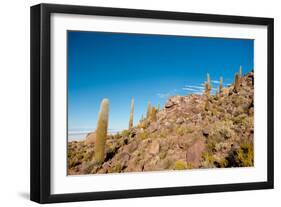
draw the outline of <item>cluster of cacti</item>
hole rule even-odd
[[[156,117],[157,111],[159,111],[160,107],[159,103],[158,105],[158,109],[157,109],[153,106],[152,106],[150,102],[148,102],[147,114],[146,117],[147,119],[152,121],[156,121],[157,118]]]
[[[207,75],[207,81],[205,83],[205,93],[208,97],[209,96],[211,91],[212,87],[210,80],[210,76],[208,72]]]
[[[133,121],[134,107],[134,98],[132,98],[131,105],[131,109],[129,121],[129,128],[130,130],[133,126]]]
[[[99,164],[103,163],[105,155],[105,144],[107,136],[108,122],[109,107],[109,103],[108,99],[103,99],[100,106],[100,110],[98,115],[98,119],[96,131],[95,153],[94,158],[95,162],[98,164]]]
[[[100,110],[98,115],[98,119],[96,133],[95,149],[95,153],[94,158],[95,162],[100,164],[103,163],[105,156],[105,144],[107,135],[108,121],[109,102],[108,99],[103,99],[101,103]],[[210,96],[212,87],[210,77],[210,76],[207,72],[207,80],[205,83],[205,95],[206,99],[205,106],[204,105],[205,110],[209,110],[210,104]],[[160,111],[160,104],[158,104],[157,108],[152,106],[150,102],[148,102],[147,112],[146,117],[146,119],[152,121],[156,121],[157,119],[157,112]],[[242,75],[242,68],[240,65],[239,73],[235,74],[234,88],[234,92],[238,92],[239,91]],[[134,104],[134,98],[132,98],[131,103],[131,108],[129,122],[129,128],[130,130],[133,126]],[[218,98],[220,93],[222,93],[223,87],[223,79],[224,78],[220,77],[220,83],[218,88],[216,88],[216,97]],[[140,122],[144,121],[145,120],[143,116],[142,116],[140,120]]]
[[[205,106],[205,110],[208,110],[209,106],[209,102],[210,94],[212,87],[210,79],[210,76],[208,72],[207,74],[207,80],[204,85],[205,85],[205,93],[206,99]],[[237,93],[239,90],[242,79],[242,66],[240,66],[239,71],[239,73],[235,73],[234,86],[234,87],[233,91]],[[223,78],[221,75],[220,78],[219,88],[216,89],[216,92],[215,97],[219,98],[219,94],[223,92]]]

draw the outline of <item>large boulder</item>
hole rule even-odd
[[[149,149],[149,153],[153,155],[154,155],[158,154],[160,149],[160,145],[158,141],[156,140],[154,140],[151,144]]]
[[[96,133],[95,132],[91,132],[87,134],[89,135],[86,136],[86,139],[85,144],[95,144],[96,138]]]
[[[203,139],[198,139],[187,149],[186,154],[186,162],[192,165],[193,168],[198,168],[200,164],[201,160],[202,154],[205,150],[205,143]]]

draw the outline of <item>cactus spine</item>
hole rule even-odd
[[[222,93],[223,87],[223,77],[221,75],[220,79],[219,92],[220,93]]]
[[[95,157],[94,158],[96,163],[98,164],[102,164],[104,161],[104,157],[105,145],[107,134],[108,122],[109,104],[109,103],[108,99],[103,99],[100,106],[100,110],[98,115],[98,119],[96,133],[95,153]]]
[[[134,107],[134,99],[132,96],[131,105],[131,109],[129,121],[129,128],[130,130],[133,126],[133,121]]]
[[[237,92],[239,91],[240,85],[240,76],[237,72],[235,75],[234,90],[234,92],[238,93]]]

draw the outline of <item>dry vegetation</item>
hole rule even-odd
[[[73,141],[68,143],[68,174],[111,173],[165,170],[179,170],[199,168],[210,168],[243,167],[253,166],[254,154],[253,144],[254,130],[254,103],[253,101],[254,91],[253,83],[254,75],[253,71],[243,76],[241,74],[236,74],[234,80],[234,84],[225,88],[222,87],[222,77],[221,80],[221,85],[215,96],[210,94],[211,88],[210,79],[208,76],[205,86],[205,95],[200,95],[176,96],[170,97],[163,109],[153,107],[150,103],[148,105],[147,116],[141,120],[134,128],[132,123],[134,106],[133,99],[131,109],[129,129],[115,135],[107,135],[101,138],[94,133],[90,133],[85,141]],[[98,139],[105,139],[104,145],[100,146],[104,148],[104,156],[97,161],[95,157],[96,143]]]

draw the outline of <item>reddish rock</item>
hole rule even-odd
[[[170,108],[176,105],[176,103],[172,102],[174,101],[169,100],[168,101],[165,105],[165,108]]]
[[[205,150],[205,145],[204,140],[200,139],[199,139],[195,141],[192,146],[189,147],[186,152],[186,162],[192,164],[193,167],[195,168],[199,167],[202,155],[202,154]]]
[[[131,142],[130,144],[124,146],[123,150],[124,151],[122,152],[131,153],[136,150],[138,146],[137,142],[133,141],[135,142]]]
[[[160,146],[158,141],[156,140],[154,140],[150,146],[149,151],[150,154],[155,155],[159,153]]]
[[[68,174],[75,174],[100,173],[133,172],[164,170],[173,170],[176,161],[181,160],[187,163],[187,168],[193,168],[232,167],[243,165],[234,159],[230,162],[230,153],[234,150],[230,147],[235,145],[237,151],[243,142],[250,146],[253,145],[254,139],[253,117],[254,113],[254,105],[253,101],[254,95],[253,80],[254,74],[250,73],[243,76],[239,93],[232,93],[233,84],[223,88],[219,98],[216,99],[212,94],[210,98],[210,108],[206,112],[204,108],[207,98],[203,95],[197,95],[175,96],[169,98],[164,108],[157,112],[157,121],[152,122],[144,118],[142,125],[137,125],[127,132],[122,133],[115,135],[108,135],[105,146],[107,155],[106,161],[101,166],[91,165],[84,165],[91,162],[94,154],[95,134],[90,132],[85,141],[74,141],[68,143]]]

